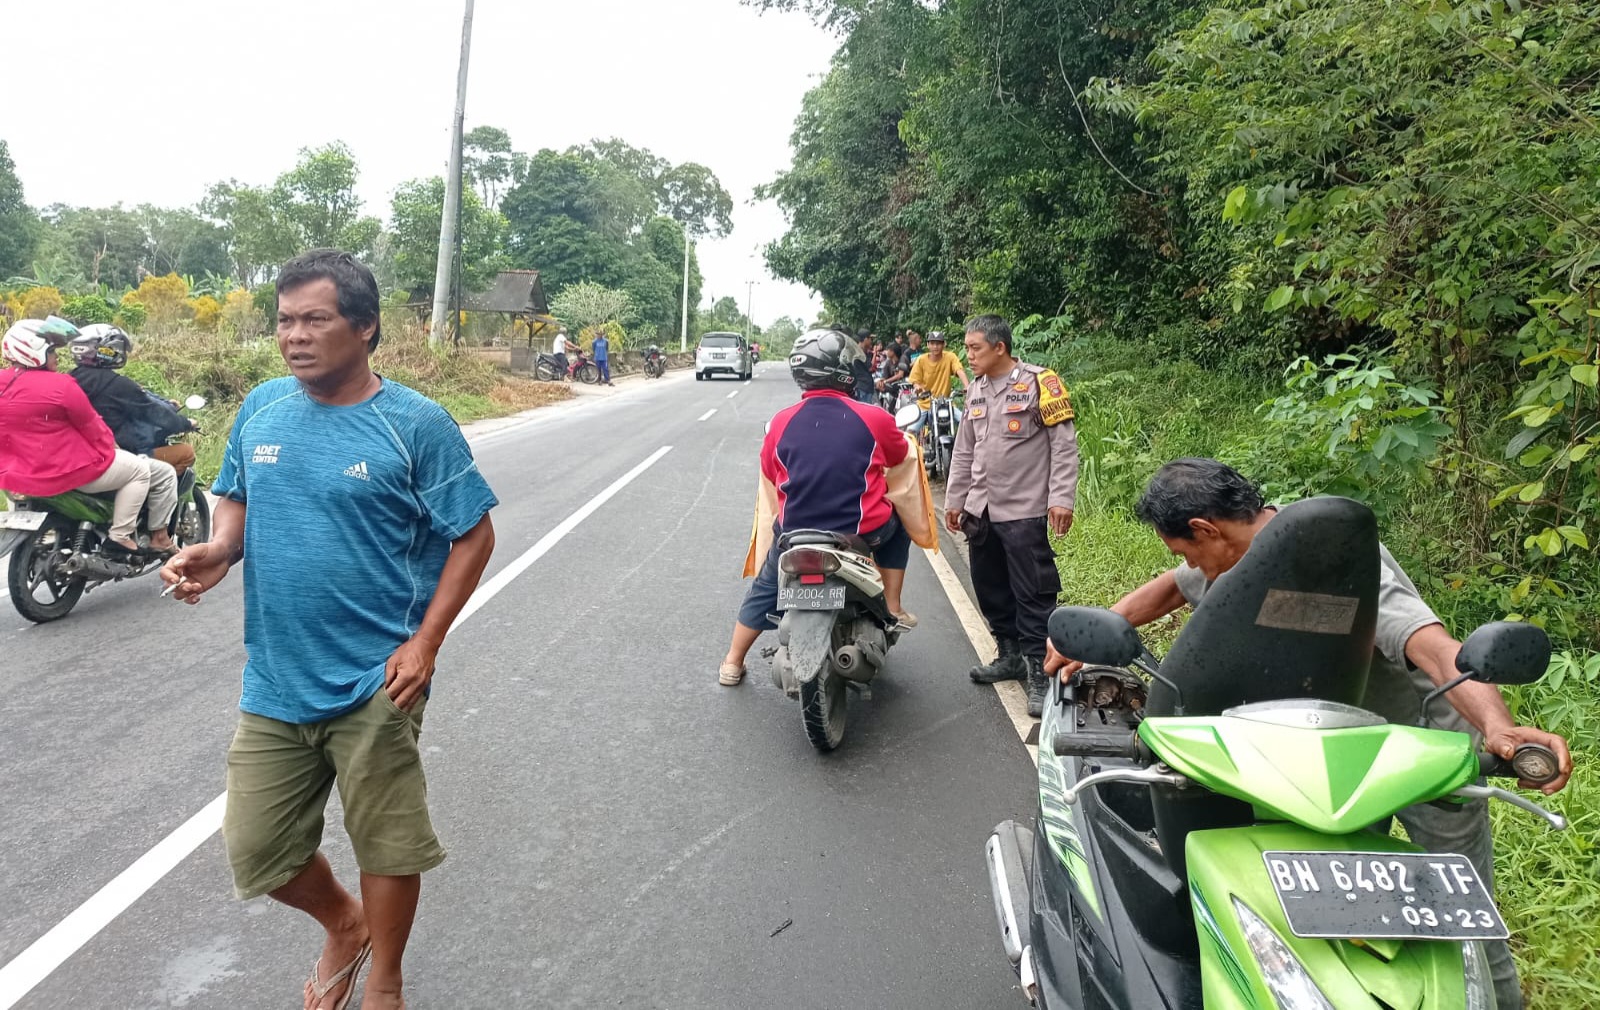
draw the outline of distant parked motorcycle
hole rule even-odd
[[[141,550],[130,554],[109,540],[115,492],[95,494],[74,490],[50,497],[32,498],[7,493],[12,509],[0,513],[0,558],[9,551],[8,590],[14,607],[24,618],[40,624],[66,617],[85,593],[104,583],[142,576],[159,569],[167,555],[150,549],[146,515],[142,512],[134,537]],[[211,532],[211,509],[204,488],[198,486],[194,468],[186,468],[179,474],[178,503],[166,530],[179,547],[206,542]],[[201,409],[206,403],[204,397],[190,396],[184,405],[191,410]]]
[[[646,376],[650,378],[659,378],[663,376],[666,369],[666,363],[665,356],[657,346],[652,346],[640,352],[644,358],[643,369]]]
[[[583,351],[575,351],[569,358],[565,374],[565,378],[574,379],[589,384],[597,384],[600,380],[599,369]],[[556,381],[563,375],[559,359],[553,354],[540,354],[535,365],[535,378],[544,381]]]

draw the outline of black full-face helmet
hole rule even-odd
[[[119,369],[125,366],[132,351],[132,339],[120,328],[107,324],[93,324],[82,328],[79,335],[69,343],[76,364],[88,367]]]
[[[796,340],[789,359],[791,374],[798,385],[805,390],[829,389],[844,392],[852,392],[855,382],[854,363],[865,359],[857,343],[846,334],[836,330],[819,329],[808,331]]]

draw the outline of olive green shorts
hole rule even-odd
[[[440,864],[446,855],[432,828],[418,742],[426,701],[420,699],[407,714],[381,689],[365,705],[345,715],[324,722],[298,725],[243,712],[227,756],[227,795],[223,834],[238,899],[262,896],[288,883],[311,862],[321,843],[325,810],[332,786],[337,783],[344,810],[344,821],[361,871],[377,875],[402,876],[424,872]]]

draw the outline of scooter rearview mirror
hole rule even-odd
[[[1543,629],[1530,623],[1501,621],[1483,625],[1468,636],[1456,657],[1456,666],[1459,671],[1485,683],[1505,685],[1523,685],[1538,681],[1548,669],[1551,653],[1550,639]]]
[[[1107,609],[1076,606],[1057,607],[1049,619],[1048,632],[1051,643],[1060,654],[1068,658],[1095,665],[1127,666],[1143,653],[1143,645],[1134,627],[1121,615]]]

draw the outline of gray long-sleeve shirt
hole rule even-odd
[[[975,378],[969,390],[966,413],[955,442],[946,496],[946,508],[980,515],[987,509],[991,521],[1002,522],[1044,516],[1051,507],[1074,509],[1078,467],[1078,448],[1073,420],[1069,419],[1047,426],[1041,417],[1039,381],[1046,369],[1020,362],[1007,376]],[[1050,372],[1051,381],[1061,381]]]

